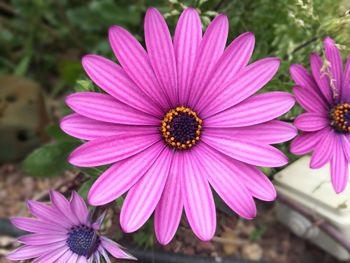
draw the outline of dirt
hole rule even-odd
[[[317,247],[291,233],[275,219],[273,211],[273,203],[258,202],[258,215],[255,220],[249,221],[240,219],[235,215],[229,215],[218,210],[217,225],[217,231],[212,241],[204,242],[197,239],[191,231],[185,218],[183,218],[175,238],[170,244],[164,247],[159,246],[156,242],[152,245],[148,249],[184,254],[193,256],[200,255],[219,257],[229,256],[258,261],[262,260],[267,262],[276,263],[338,263],[338,261]],[[68,191],[72,181],[77,175],[73,172],[67,172],[63,176],[50,178],[35,178],[27,176],[21,173],[17,166],[11,165],[2,165],[0,169],[0,218],[5,218],[13,216],[28,216],[24,201],[30,199],[45,200],[49,189],[54,188],[64,192]],[[115,206],[108,214],[105,227],[107,235],[113,238],[126,247],[135,246],[135,235],[122,234],[118,223],[119,212]],[[3,256],[18,245],[12,237],[0,236],[0,263],[7,263]]]

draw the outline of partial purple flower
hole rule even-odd
[[[311,68],[311,75],[306,69],[300,65],[292,65],[290,69],[291,74],[294,81],[298,86],[294,87],[294,92],[296,99],[306,112],[297,117],[295,121],[296,127],[302,131],[291,144],[291,151],[295,154],[302,155],[307,153],[313,151],[310,163],[310,167],[316,169],[330,162],[330,171],[334,190],[338,193],[342,192],[345,188],[348,182],[348,174],[350,158],[350,57],[349,55],[344,73],[340,53],[332,39],[328,37],[324,41],[325,55],[328,62],[325,66],[321,58],[317,53],[312,53],[310,58]]]
[[[27,204],[29,210],[35,218],[16,217],[11,219],[12,223],[18,228],[32,233],[21,237],[17,240],[24,245],[7,255],[7,259],[12,260],[19,260],[36,259],[32,262],[41,263],[50,263],[54,262],[61,263],[84,263],[101,262],[101,255],[107,263],[111,261],[107,253],[108,251],[114,258],[135,260],[135,258],[123,251],[119,245],[106,237],[99,235],[98,231],[103,220],[103,215],[95,222],[91,222],[88,210],[83,199],[74,191],[70,201],[58,192],[51,191],[50,195],[52,206],[35,201],[28,201]]]
[[[64,118],[61,123],[61,128],[72,136],[89,141],[75,150],[68,159],[71,163],[78,166],[94,166],[113,164],[98,179],[89,192],[88,201],[94,205],[102,205],[112,201],[129,191],[121,211],[121,225],[124,231],[133,232],[140,228],[154,212],[156,237],[162,245],[169,243],[175,234],[184,208],[189,224],[196,235],[203,240],[212,239],[216,228],[216,211],[211,186],[224,201],[243,218],[252,219],[257,214],[253,197],[265,200],[275,200],[276,194],[273,185],[256,166],[278,167],[287,164],[287,156],[270,145],[292,139],[297,133],[293,126],[274,119],[287,112],[294,104],[293,96],[284,92],[272,92],[252,96],[259,90],[275,75],[280,63],[277,58],[267,58],[248,65],[254,46],[254,36],[251,32],[240,35],[225,49],[228,32],[228,18],[224,15],[219,15],[211,23],[202,37],[202,27],[198,13],[192,8],[185,9],[177,24],[173,42],[165,20],[156,9],[150,7],[145,16],[145,37],[147,52],[129,32],[118,26],[111,27],[109,34],[110,43],[120,65],[97,55],[88,55],[83,58],[83,65],[90,78],[108,94],[81,92],[68,96],[66,102],[76,113]]]

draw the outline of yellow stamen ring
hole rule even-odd
[[[336,131],[345,133],[349,133],[350,131],[350,104],[346,103],[335,106],[330,113],[330,121],[331,125]]]
[[[164,117],[161,123],[161,130],[162,136],[167,144],[172,147],[181,150],[188,149],[192,147],[200,140],[200,136],[202,128],[202,119],[199,118],[196,113],[189,108],[182,106],[174,108],[168,111]]]

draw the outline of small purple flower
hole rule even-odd
[[[69,162],[77,166],[87,167],[112,164],[96,181],[89,192],[88,201],[93,205],[103,205],[116,199],[128,191],[121,213],[121,227],[126,232],[135,232],[155,213],[155,230],[158,241],[162,244],[168,244],[175,234],[184,210],[192,230],[201,240],[211,240],[216,228],[216,212],[212,189],[236,212],[244,218],[251,219],[257,214],[253,197],[265,200],[273,200],[277,196],[273,185],[256,166],[278,167],[287,164],[287,157],[280,151],[270,145],[292,139],[296,134],[296,127],[274,119],[287,112],[295,103],[293,96],[285,92],[272,92],[255,95],[277,72],[280,62],[277,58],[262,59],[248,65],[252,55],[255,42],[254,35],[249,32],[239,35],[225,50],[228,33],[228,17],[219,14],[211,23],[202,37],[201,19],[195,9],[189,8],[182,13],[177,24],[173,41],[165,20],[156,8],[149,8],[145,18],[145,39],[147,52],[129,32],[117,25],[109,29],[109,42],[120,64],[96,55],[86,55],[82,62],[85,70],[91,79],[108,94],[81,92],[67,96],[66,102],[76,113],[65,117],[61,123],[61,128],[70,135],[88,141],[70,155]]]
[[[294,87],[294,92],[296,99],[306,112],[297,117],[295,121],[296,127],[303,132],[295,138],[291,145],[291,151],[295,154],[302,155],[307,153],[313,151],[310,163],[310,167],[316,169],[321,167],[330,162],[330,169],[333,187],[338,194],[344,190],[348,182],[348,165],[350,161],[350,57],[349,55],[344,73],[340,53],[332,39],[327,37],[324,44],[326,58],[329,64],[324,65],[321,57],[317,53],[312,53],[310,58],[311,70],[311,75],[300,65],[292,65],[290,71],[293,79],[298,86]]]
[[[103,220],[103,215],[95,222],[91,222],[89,212],[83,199],[75,192],[72,193],[72,197],[70,203],[62,194],[51,190],[50,194],[52,206],[47,205],[36,201],[28,201],[27,204],[29,210],[35,218],[16,217],[11,219],[12,223],[18,228],[32,233],[21,237],[17,240],[24,245],[7,255],[7,259],[12,260],[23,260],[35,258],[34,263],[50,263],[54,262],[61,263],[71,263],[100,262],[100,257],[103,256],[106,262],[110,262],[107,250],[114,258],[135,260],[135,258],[123,251],[119,245],[113,241],[105,237],[97,234]]]

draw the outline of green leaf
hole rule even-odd
[[[95,178],[99,177],[109,166],[105,165],[106,166],[93,167],[85,168],[83,167],[79,169],[86,175],[94,178]]]
[[[83,69],[80,62],[79,61],[75,61],[65,60],[58,63],[58,70],[61,78],[65,81],[70,84],[74,84],[78,77],[83,73]]]
[[[58,141],[66,141],[79,142],[79,140],[75,138],[68,135],[62,131],[58,124],[50,124],[46,127],[46,131],[48,135],[52,138],[53,138]]]
[[[84,198],[84,200],[87,200],[88,193],[90,189],[94,182],[95,182],[96,178],[90,178],[89,180],[84,183],[83,183],[78,192],[80,196]]]
[[[27,55],[23,57],[16,67],[15,70],[14,74],[20,76],[24,76],[26,73],[28,69],[31,59],[31,55]]]
[[[35,150],[24,160],[22,168],[28,174],[32,176],[39,177],[48,177],[58,175],[62,173],[67,169],[71,167],[67,161],[68,156],[70,152],[81,143],[69,141],[62,141],[52,144],[47,144]]]
[[[258,225],[251,234],[249,238],[252,241],[257,241],[261,240],[261,239],[266,231],[266,227],[263,225]]]

